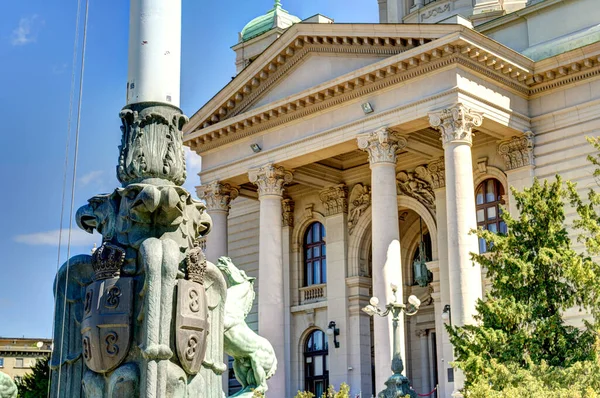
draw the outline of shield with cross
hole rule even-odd
[[[208,325],[208,311],[205,288],[199,283],[188,280],[179,279],[177,287],[177,301],[176,334],[176,343],[177,353],[181,364],[185,371],[190,374],[194,374],[198,373],[205,355],[207,345]]]

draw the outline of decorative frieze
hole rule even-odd
[[[288,198],[282,200],[282,227],[294,227],[294,212],[295,204],[293,200]]]
[[[396,163],[396,153],[407,146],[407,141],[404,137],[400,137],[398,133],[386,127],[384,127],[372,132],[360,134],[357,138],[359,150],[360,149],[367,152],[370,164],[383,163]]]
[[[265,195],[273,195],[282,196],[283,194],[284,185],[290,183],[293,178],[293,174],[289,171],[280,166],[272,165],[274,164],[269,164],[256,169],[249,171],[249,180],[258,187],[258,191],[259,197]]]
[[[460,104],[454,106],[443,110],[439,112],[429,113],[429,121],[431,126],[441,132],[441,138],[444,148],[447,144],[454,143],[464,143],[472,146],[473,135],[472,128],[481,126],[483,119],[483,114],[472,110]]]
[[[353,188],[350,194],[349,202],[348,225],[348,233],[351,235],[361,216],[369,207],[371,203],[371,194],[370,187],[360,184],[356,184]]]
[[[508,140],[500,142],[498,146],[498,153],[504,158],[506,169],[507,171],[534,164],[533,148],[534,144],[533,140],[534,134],[530,131],[526,131],[523,136],[515,136]]]
[[[435,197],[432,186],[432,182],[430,174],[425,166],[418,166],[413,172],[403,171],[399,172],[396,177],[397,181],[398,193],[404,195],[415,198],[429,209],[432,213],[435,212]]]
[[[427,167],[427,170],[430,176],[431,181],[433,189],[439,189],[445,187],[445,161],[443,157],[441,157],[429,163]]]
[[[327,188],[321,191],[319,195],[320,199],[323,203],[326,209],[326,216],[329,216],[341,213],[348,213],[348,190],[345,184],[340,184],[335,186]]]
[[[205,200],[208,211],[220,210],[221,211],[229,211],[231,201],[238,197],[239,193],[239,190],[227,183],[222,183],[218,181],[214,181],[209,184],[197,187],[197,193],[199,198]]]

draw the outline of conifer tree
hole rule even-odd
[[[47,397],[49,390],[49,358],[47,358],[37,360],[32,370],[32,372],[24,376],[18,384],[18,398],[36,398]]]
[[[555,181],[541,183],[536,179],[532,187],[521,192],[512,191],[520,215],[514,218],[507,212],[503,212],[502,217],[508,228],[508,234],[497,234],[483,230],[476,231],[477,236],[488,241],[489,252],[482,254],[472,254],[472,259],[486,269],[491,280],[491,290],[487,292],[485,301],[479,300],[476,307],[478,324],[459,327],[447,327],[455,350],[456,366],[465,371],[467,392],[470,385],[478,381],[490,379],[496,364],[514,365],[526,368],[531,365],[546,364],[551,367],[568,367],[577,362],[595,359],[596,351],[594,346],[596,334],[589,324],[587,329],[582,330],[566,324],[563,319],[563,311],[575,306],[597,314],[599,308],[597,299],[600,288],[600,267],[589,258],[574,251],[564,224],[565,220],[564,202],[569,194],[561,179],[558,175]]]

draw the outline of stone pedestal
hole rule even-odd
[[[475,203],[471,149],[473,136],[472,128],[482,125],[482,114],[471,110],[459,104],[439,112],[430,114],[430,125],[441,132],[445,158],[446,208],[448,238],[447,242],[451,314],[453,324],[459,326],[476,323],[474,319],[476,300],[482,297],[481,269],[479,265],[471,261],[470,252],[478,252],[477,237],[469,232],[477,227]],[[455,390],[463,388],[464,383],[464,376],[459,372],[455,372]]]
[[[260,204],[259,233],[259,266],[258,289],[258,312],[259,334],[271,342],[278,360],[278,370],[268,383],[269,387],[268,395],[274,397],[287,397],[285,378],[287,365],[285,359],[285,316],[283,266],[282,233],[282,198],[284,185],[292,181],[292,173],[281,167],[270,164],[249,172],[249,180],[257,186]]]
[[[363,134],[358,137],[358,147],[368,153],[371,171],[372,197],[372,231],[373,295],[379,298],[383,302],[391,302],[394,296],[390,287],[391,282],[398,286],[398,297],[403,297],[402,287],[403,283],[401,264],[386,264],[387,252],[390,243],[394,240],[399,240],[398,208],[395,165],[396,167],[396,152],[406,146],[406,139],[389,129],[383,128],[374,132]],[[374,324],[376,391],[382,389],[390,374],[389,365],[392,359],[392,318],[386,318],[374,317]],[[405,361],[404,330],[404,316],[400,315],[400,326],[401,356]]]
[[[235,199],[239,193],[238,189],[228,184],[222,184],[218,180],[204,186],[197,187],[197,193],[199,198],[206,201],[207,210],[213,221],[213,228],[211,233],[207,240],[205,253],[208,260],[216,264],[219,257],[224,256],[228,256],[228,218],[231,201]]]

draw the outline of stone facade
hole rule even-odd
[[[36,361],[49,357],[52,349],[52,339],[16,338],[0,338],[0,371],[8,375],[12,378],[16,380],[31,372],[31,368],[35,365]]]
[[[367,395],[383,389],[383,382],[390,374],[390,326],[387,320],[372,320],[360,310],[373,294],[382,300],[390,295],[389,283],[399,284],[405,299],[412,293],[424,302],[419,314],[403,321],[406,373],[418,393],[427,393],[438,385],[438,397],[449,397],[462,383],[462,376],[448,365],[454,359],[441,315],[449,305],[453,324],[472,323],[475,300],[483,295],[485,275],[469,261],[469,252],[480,250],[477,241],[468,231],[477,227],[480,204],[474,193],[486,181],[497,180],[496,202],[501,202],[512,212],[516,212],[509,188],[524,189],[536,178],[546,179],[558,174],[577,183],[582,191],[596,183],[585,155],[593,151],[584,138],[600,132],[600,38],[593,35],[600,22],[600,13],[591,0],[562,1],[503,1],[379,1],[381,21],[396,24],[324,25],[296,24],[286,30],[228,85],[196,113],[185,127],[185,143],[203,158],[202,181],[219,181],[240,193],[229,202],[226,220],[215,226],[211,236],[226,236],[227,246],[208,237],[207,253],[215,246],[258,280],[258,303],[249,314],[248,323],[272,341],[282,367],[280,376],[270,382],[277,396],[290,397],[314,381],[304,373],[314,357],[304,354],[308,339],[316,330],[325,332],[333,320],[340,335],[328,338],[328,383],[349,382],[352,393]],[[324,226],[326,257],[326,277],[315,278],[314,251],[308,256],[307,244],[316,245],[311,229],[316,221]],[[414,283],[413,264],[422,234],[426,243],[426,261],[434,279],[424,288]],[[385,265],[385,252],[392,239],[400,239],[402,265]],[[425,29],[401,22],[440,22]],[[582,316],[572,311],[573,323]],[[250,145],[257,144],[262,151],[254,152]],[[268,280],[269,288],[261,287],[261,280]],[[262,303],[269,303],[267,316]]]

